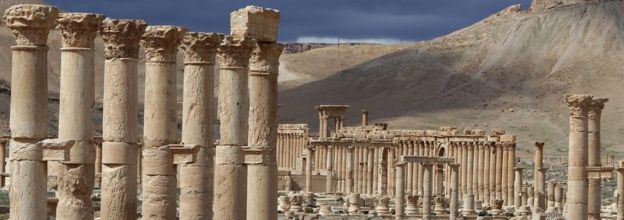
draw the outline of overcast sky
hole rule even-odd
[[[338,37],[343,41],[394,42],[424,40],[443,35],[476,22],[513,4],[522,4],[525,9],[530,5],[531,0],[261,0],[142,0],[46,0],[65,11],[102,13],[111,18],[127,18],[144,19],[151,25],[160,25],[164,24],[184,26],[194,31],[229,33],[229,12],[250,4],[278,9],[281,11],[281,22],[278,40],[292,42],[335,42]]]

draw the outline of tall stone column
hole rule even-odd
[[[213,119],[214,113],[213,109],[214,97],[213,87],[214,81],[214,64],[217,48],[223,38],[223,34],[213,33],[190,32],[185,34],[181,45],[184,50],[184,77],[182,115],[182,136],[181,140],[183,144],[199,146],[194,163],[186,164],[181,164],[179,169],[180,185],[180,219],[209,219],[213,218],[212,210],[214,169],[214,159],[215,153],[213,135]]]
[[[400,162],[395,165],[396,170],[395,195],[395,216],[397,220],[402,220],[405,215],[405,176],[405,169],[406,163],[404,162]]]
[[[496,199],[503,199],[502,189],[503,183],[502,185],[503,175],[503,147],[501,143],[499,142],[495,142],[496,156]]]
[[[313,158],[314,152],[314,148],[313,146],[309,146],[305,148],[307,152],[308,158],[307,158],[305,166],[306,166],[305,171],[305,189],[304,191],[307,196],[311,191],[311,186],[312,166],[312,162],[311,158]]]
[[[347,171],[346,176],[346,193],[354,193],[354,178],[353,180],[354,174],[354,153],[355,147],[353,146],[349,146],[347,151],[346,168]]]
[[[11,136],[9,157],[10,167],[10,185],[9,196],[11,209],[9,219],[25,219],[40,220],[47,219],[46,178],[46,164],[43,160],[43,148],[38,142],[46,138],[48,130],[47,117],[48,113],[47,60],[47,53],[48,47],[46,43],[50,29],[54,27],[58,14],[58,8],[45,5],[14,5],[6,10],[4,17],[7,26],[16,38],[16,45],[11,47],[12,51],[12,63],[10,117]]]
[[[468,146],[466,142],[461,142],[462,156],[460,167],[462,170],[463,175],[462,176],[462,187],[461,185],[463,195],[465,195],[470,194],[468,188],[468,167],[470,167],[468,160]]]
[[[588,128],[587,132],[588,138],[588,160],[587,162],[589,167],[602,167],[601,160],[601,114],[605,103],[609,100],[606,98],[593,98],[588,111]],[[588,218],[591,220],[600,220],[601,204],[601,181],[600,177],[593,177],[588,179]]]
[[[249,134],[248,141],[249,149],[253,151],[261,151],[260,155],[251,155],[246,158],[254,157],[250,161],[246,161],[247,167],[247,219],[271,220],[277,218],[277,203],[265,201],[277,201],[277,182],[278,176],[277,172],[275,148],[276,144],[277,122],[277,102],[278,90],[277,81],[279,65],[279,58],[282,53],[284,45],[276,43],[259,42],[252,52],[249,65]],[[327,169],[328,173],[331,179],[331,158],[330,149],[326,149]]]
[[[509,158],[508,149],[507,145],[510,143],[502,143],[501,147],[502,155],[502,174],[501,179],[502,181],[501,186],[502,192],[501,190],[501,195],[503,200],[503,204],[506,205],[510,205],[510,200],[514,199],[508,197],[508,178],[507,178],[510,173],[508,172]],[[513,175],[513,172],[510,174]]]
[[[105,19],[102,24],[101,34],[105,46],[103,116],[102,123],[103,129],[102,158],[101,215],[101,219],[137,219],[137,175],[137,160],[140,156],[140,147],[137,143],[138,139],[138,104],[137,84],[138,78],[137,74],[139,46],[139,42],[147,25],[143,20],[123,20]]]
[[[177,73],[176,64],[177,49],[181,42],[185,32],[184,28],[173,26],[148,26],[142,38],[141,43],[145,50],[146,56],[144,124],[143,175],[143,194],[142,210],[143,218],[156,219],[176,219],[176,197],[177,185],[176,172],[171,152],[167,144],[178,144],[176,110],[177,106],[176,77]]]
[[[514,197],[514,201],[513,203],[516,211],[518,211],[520,208],[522,204],[521,200],[522,182],[522,176],[523,168],[515,168],[515,176],[514,191],[513,195]]]
[[[467,146],[468,146],[467,163],[468,166],[467,171],[467,178],[466,183],[467,181],[467,194],[470,195],[475,195],[474,192],[475,187],[476,189],[476,185],[474,182],[476,173],[475,162],[474,145],[470,141]]]
[[[433,193],[432,195],[433,181],[433,164],[431,163],[422,163],[424,171],[423,182],[424,187],[423,191],[422,200],[422,215],[424,220],[430,220],[432,217],[432,212],[431,208]]]
[[[95,96],[94,40],[100,27],[104,15],[81,13],[61,13],[57,21],[61,31],[63,44],[61,50],[60,92],[58,134],[59,140],[70,140],[74,142],[69,151],[69,160],[61,162],[58,186],[58,201],[56,213],[56,217],[60,219],[93,219],[93,207],[91,199],[95,177],[95,148],[93,140],[93,120],[92,115]]]
[[[515,177],[514,173],[515,163],[515,143],[509,143],[507,146],[507,155],[508,160],[507,169],[508,169],[507,174],[507,195],[509,202],[506,204],[509,206],[513,206],[514,204],[514,181]]]
[[[616,189],[617,193],[616,202],[617,220],[624,220],[624,167],[618,167],[617,169],[616,167],[617,183],[617,187]],[[622,164],[621,161],[620,164]]]
[[[496,198],[496,165],[497,161],[496,152],[497,151],[494,142],[490,142],[489,145],[489,173],[488,171],[489,179],[489,185],[490,197],[488,198],[488,202],[493,206],[493,202]]]
[[[483,180],[483,184],[482,188],[483,192],[483,197],[482,202],[485,204],[489,204],[490,198],[490,189],[489,185],[490,181],[490,156],[489,143],[484,141],[483,146],[483,176],[482,175]]]
[[[458,184],[458,172],[459,164],[455,163],[453,164],[449,164],[450,170],[451,170],[450,189],[451,189],[450,193],[449,214],[449,218],[450,220],[454,220],[458,218],[459,216],[458,208],[459,208]]]
[[[566,199],[567,219],[573,220],[578,219],[588,219],[588,208],[587,203],[588,189],[587,168],[588,137],[587,133],[588,127],[588,109],[591,102],[592,96],[588,95],[566,95],[565,100],[571,112],[570,117],[570,132],[569,136],[568,165],[568,187]]]
[[[246,218],[245,208],[240,206],[246,203],[245,199],[246,195],[246,177],[242,149],[247,143],[249,104],[248,75],[248,64],[255,41],[249,38],[243,38],[237,41],[228,35],[218,48],[218,58],[220,67],[218,103],[220,124],[220,141],[216,148],[215,185],[213,209],[215,219],[242,219]],[[310,168],[305,171],[310,173]],[[307,163],[311,163],[311,157]]]
[[[535,165],[534,178],[534,202],[533,206],[540,209],[536,211],[545,211],[545,198],[546,194],[545,189],[545,175],[543,163],[543,152],[544,142],[535,142],[535,150],[534,161]]]
[[[327,158],[326,162],[327,172],[325,187],[325,191],[329,193],[333,192],[332,185],[333,174],[334,172],[333,161],[334,147],[332,146],[328,146],[327,149]]]
[[[374,161],[373,163],[374,157],[374,146],[371,146],[366,149],[368,150],[367,157],[367,165],[366,163],[367,171],[367,182],[366,187],[367,185],[367,189],[366,191],[368,195],[373,195],[373,184],[374,180],[373,176],[374,170]]]
[[[485,154],[484,143],[482,142],[477,142],[478,152],[479,153],[478,158],[478,174],[476,175],[477,179],[477,183],[478,191],[477,189],[478,195],[478,200],[482,202],[485,202],[484,195],[485,195],[484,184],[485,175],[484,174]]]

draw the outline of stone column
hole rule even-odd
[[[332,187],[332,182],[334,170],[333,165],[333,158],[334,152],[333,154],[334,148],[333,146],[328,146],[327,149],[327,158],[326,163],[327,173],[325,187],[325,191],[329,193],[333,192]]]
[[[10,112],[10,119],[11,137],[9,157],[10,169],[10,185],[9,196],[11,209],[9,219],[25,219],[40,220],[47,219],[46,178],[46,164],[43,160],[43,148],[38,142],[46,138],[48,131],[47,117],[48,113],[47,60],[47,41],[49,30],[54,27],[58,13],[58,8],[44,5],[14,5],[6,10],[4,17],[7,26],[16,38],[16,45],[11,47],[12,51],[12,66]]]
[[[563,202],[562,204],[563,196],[563,187],[561,187],[561,183],[557,183],[555,186],[555,196],[554,194],[555,199],[555,203],[554,205],[557,212],[561,212],[563,209]]]
[[[101,35],[105,45],[103,116],[102,163],[102,184],[101,191],[102,197],[100,214],[102,219],[137,219],[137,176],[140,169],[137,165],[140,148],[137,143],[138,139],[138,117],[137,70],[139,47],[139,41],[147,25],[143,20],[121,20],[105,19],[102,24]]]
[[[101,185],[102,167],[102,143],[101,139],[97,138],[96,137],[94,141],[95,151],[95,177],[94,188],[101,189]]]
[[[93,140],[93,120],[92,115],[95,96],[94,40],[104,17],[103,15],[82,13],[60,13],[57,26],[61,29],[62,37],[60,83],[60,92],[58,134],[59,140],[70,140],[74,142],[69,151],[69,160],[61,162],[57,195],[59,200],[57,206],[56,217],[60,219],[93,219],[93,207],[91,199],[95,177],[95,148]]]
[[[277,180],[278,178],[275,153],[277,126],[277,105],[278,88],[277,83],[279,63],[279,58],[282,53],[284,45],[276,43],[266,43],[262,42],[257,44],[252,52],[249,65],[249,117],[248,144],[250,150],[259,152],[247,157],[254,157],[253,159],[246,161],[247,169],[247,219],[271,220],[277,218],[277,203],[268,201],[277,201]],[[327,170],[331,182],[331,162],[332,156],[327,148]],[[260,157],[255,159],[257,153]]]
[[[146,55],[144,126],[144,146],[143,153],[144,175],[142,195],[143,195],[142,210],[143,218],[156,219],[171,219],[176,218],[176,194],[177,188],[176,171],[173,162],[173,156],[167,145],[178,143],[176,110],[177,106],[176,85],[176,61],[177,49],[182,40],[185,29],[180,27],[172,26],[148,26],[140,42],[145,49]]]
[[[246,215],[242,204],[246,204],[246,176],[243,158],[242,149],[247,143],[249,104],[248,75],[248,64],[255,41],[249,38],[237,40],[229,36],[223,40],[218,49],[218,58],[220,67],[218,103],[220,124],[220,141],[216,149],[215,185],[213,209],[215,219],[244,219]],[[311,163],[312,158],[308,158],[307,163]],[[311,172],[308,168],[305,172]]]
[[[422,195],[423,187],[423,175],[424,173],[422,165],[419,163],[416,164],[417,170],[417,180],[418,178],[417,185],[417,195]],[[425,144],[425,142],[421,142],[423,141],[419,142],[419,151],[418,155],[420,156],[424,156]]]
[[[578,219],[588,219],[588,208],[587,203],[588,189],[587,168],[588,137],[587,133],[588,127],[588,108],[591,102],[592,96],[588,95],[566,95],[565,100],[571,112],[570,117],[570,128],[568,158],[568,189],[566,199],[567,219],[573,220]]]
[[[367,169],[367,182],[366,187],[367,185],[367,191],[366,191],[368,195],[373,195],[373,181],[374,183],[373,175],[374,161],[373,163],[374,157],[374,148],[375,147],[371,146],[367,148],[368,150],[367,157],[367,165],[366,163]]]
[[[548,182],[547,193],[548,202],[546,203],[548,204],[547,209],[548,212],[554,212],[555,194],[555,182],[551,180],[551,181]]]
[[[306,195],[309,195],[311,191],[311,185],[312,167],[312,162],[311,158],[313,158],[314,152],[314,146],[307,146],[306,149],[308,157],[305,165],[306,166],[305,173],[305,191],[304,191]]]
[[[624,220],[624,167],[618,167],[617,169],[616,167],[617,183],[617,187],[616,189],[617,193],[616,202],[617,220]],[[561,195],[558,200],[561,204]],[[622,164],[622,162],[619,163]]]
[[[347,153],[346,166],[347,173],[346,174],[346,193],[353,193],[354,191],[354,179],[353,181],[354,173],[354,146],[349,146],[348,149]]]
[[[534,202],[533,206],[539,208],[541,211],[545,211],[545,194],[546,196],[545,187],[545,174],[543,164],[543,152],[544,142],[535,142],[535,150],[534,161],[535,165],[534,178]]]
[[[432,212],[431,207],[432,201],[433,171],[433,164],[431,163],[422,163],[424,171],[423,181],[424,189],[423,187],[422,204],[422,215],[424,220],[430,220],[432,217]]]
[[[483,155],[484,159],[483,164],[483,201],[484,205],[489,204],[490,198],[490,155],[489,144],[490,143],[486,142],[482,145],[484,145]]]
[[[214,64],[217,48],[223,38],[223,34],[213,33],[190,32],[185,34],[181,45],[184,50],[184,77],[182,115],[182,143],[199,146],[194,163],[180,165],[180,219],[209,219],[213,217],[212,211],[214,168],[214,159],[215,153],[213,135],[213,118],[215,114],[213,110],[214,96],[213,88],[214,80]]]
[[[497,159],[496,154],[497,156],[496,150],[497,152],[494,142],[489,143],[489,170],[488,175],[490,175],[489,178],[489,185],[490,197],[488,198],[488,202],[493,206],[493,202],[496,198],[496,177],[497,175],[496,168]]]
[[[514,191],[513,196],[514,194],[514,202],[513,202],[516,212],[519,210],[522,204],[521,200],[522,182],[522,176],[523,168],[515,168],[515,176]]]
[[[475,185],[473,180],[477,179],[473,176],[476,175],[475,169],[474,150],[474,145],[470,141],[467,146],[468,147],[467,162],[468,167],[467,170],[467,181],[466,179],[467,187],[467,195],[474,195],[474,190],[476,187],[476,183]]]
[[[369,114],[368,110],[362,110],[362,126],[368,126],[369,120]]]
[[[496,199],[503,199],[502,193],[503,167],[503,147],[501,143],[497,142],[496,144],[495,142],[496,156],[496,186],[495,184],[496,190]]]
[[[440,196],[442,196],[444,193],[444,183],[443,179],[444,173],[444,164],[436,164],[435,167],[435,173],[434,178],[435,176],[434,185],[434,193],[433,195],[437,197]]]
[[[514,182],[515,154],[515,143],[509,143],[507,146],[507,154],[508,162],[507,167],[508,171],[507,172],[507,197],[509,201],[507,204],[509,206],[513,206],[514,204],[514,199],[513,201],[514,195]]]
[[[8,140],[4,139],[0,139],[0,188],[4,188],[6,186],[5,177],[6,153],[6,149],[8,142]]]
[[[588,138],[588,158],[587,162],[589,167],[601,167],[601,137],[600,133],[601,129],[601,114],[605,103],[609,100],[606,98],[593,98],[588,111],[588,128],[587,132]],[[601,181],[600,177],[593,177],[588,179],[588,218],[591,220],[597,220],[601,219],[600,215],[601,209]]]
[[[400,162],[395,165],[396,169],[396,180],[395,184],[396,188],[395,189],[396,193],[395,194],[395,216],[397,220],[401,220],[405,216],[405,212],[404,208],[405,204],[405,177],[404,179],[405,173],[405,167],[406,163],[404,162]]]
[[[465,141],[460,143],[462,150],[462,157],[460,167],[462,170],[463,175],[462,176],[462,187],[461,185],[463,195],[465,195],[470,194],[468,188],[468,169],[470,162],[469,164],[468,157],[468,146]]]
[[[478,152],[479,153],[478,158],[478,174],[476,175],[477,179],[477,183],[478,191],[477,189],[478,195],[478,200],[482,202],[485,202],[484,195],[485,195],[484,186],[484,181],[485,177],[484,173],[485,155],[485,151],[483,142],[477,142]]]
[[[456,164],[449,164],[449,166],[451,171],[450,190],[451,188],[449,210],[450,211],[449,216],[449,220],[454,220],[458,218],[459,216],[458,209],[459,205],[458,188],[458,172],[459,164],[455,163]]]
[[[508,149],[507,145],[510,143],[502,143],[501,147],[502,155],[502,172],[501,179],[502,181],[501,186],[501,190],[502,188],[501,194],[503,201],[503,205],[507,206],[513,198],[509,198],[508,195],[508,175],[510,175],[508,167],[509,163],[509,156]],[[513,175],[513,172],[510,174]]]

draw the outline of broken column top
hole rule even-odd
[[[146,61],[153,62],[171,62],[175,61],[177,53],[177,49],[182,41],[183,37],[186,32],[186,28],[181,27],[177,26],[164,25],[160,26],[148,26],[145,31],[142,37],[141,41],[141,45],[144,47],[146,55]]]
[[[138,58],[139,46],[139,42],[147,26],[146,22],[142,20],[114,19],[105,19],[102,23],[100,34],[105,43],[105,59],[120,58]]]
[[[231,13],[230,17],[231,25],[231,35],[236,39],[240,39],[246,37],[254,37],[258,42],[273,43],[277,41],[277,37],[280,15],[279,10],[268,8],[264,8],[256,6],[248,6]]]
[[[253,72],[253,74],[277,74],[279,66],[279,58],[282,53],[284,46],[283,44],[275,43],[265,44],[267,43],[259,43],[253,50],[251,55],[249,67],[250,72]]]
[[[94,40],[101,25],[105,15],[89,13],[61,13],[58,18],[58,26],[61,31],[63,39],[63,47],[69,47],[94,48]]]
[[[185,57],[185,64],[196,63],[202,63],[213,64],[215,56],[217,49],[224,37],[224,35],[220,33],[189,32],[187,32],[184,36],[181,47],[184,49]]]
[[[10,28],[17,39],[16,40],[18,46],[45,46],[47,41],[49,30],[55,26],[57,17],[59,12],[57,8],[49,5],[25,4],[15,5],[9,8],[5,11],[4,18],[8,27]]]

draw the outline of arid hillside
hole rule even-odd
[[[450,34],[429,41],[417,43],[408,49],[402,49],[338,72],[328,77],[326,73],[316,73],[323,79],[292,88],[283,89],[280,94],[280,116],[282,122],[306,122],[317,126],[318,116],[313,107],[319,104],[347,104],[351,106],[347,119],[348,125],[358,125],[360,109],[369,109],[374,122],[389,122],[391,128],[436,128],[440,126],[456,126],[462,128],[504,128],[508,133],[517,134],[520,141],[520,155],[525,156],[532,151],[532,141],[547,141],[547,154],[563,154],[567,149],[568,119],[569,112],[563,100],[563,95],[567,93],[587,93],[611,98],[604,111],[603,122],[603,148],[605,153],[620,152],[623,145],[620,140],[624,133],[624,121],[617,120],[624,111],[623,93],[624,67],[620,63],[624,53],[624,3],[620,1],[601,1],[567,6],[540,11],[521,11],[519,6],[512,6],[475,24]],[[324,63],[307,64],[322,69]],[[336,48],[322,48],[327,51],[340,50]]]

